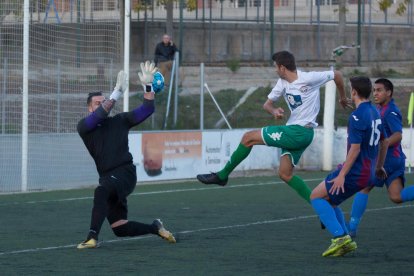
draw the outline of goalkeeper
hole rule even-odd
[[[154,74],[159,74],[154,64],[148,61],[141,64],[141,71],[138,75],[145,90],[143,104],[129,112],[120,113],[112,117],[109,116],[111,110],[126,89],[128,84],[126,75],[123,71],[119,72],[114,90],[108,100],[99,92],[89,93],[87,100],[89,115],[79,121],[77,128],[79,134],[95,162],[99,176],[99,184],[95,190],[90,226],[86,239],[77,246],[77,249],[98,248],[98,237],[103,221],[107,219],[115,235],[121,237],[154,234],[175,244],[175,238],[163,225],[159,219],[154,220],[151,225],[133,221],[129,221],[127,217],[127,196],[133,192],[137,182],[136,168],[133,164],[133,159],[128,147],[128,135],[130,128],[141,123],[154,112],[154,92],[153,85]]]

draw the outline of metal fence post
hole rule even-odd
[[[6,100],[7,79],[8,62],[7,58],[4,58],[3,73],[3,78],[2,97],[2,103],[1,107],[2,121],[2,134],[5,134],[6,128],[5,130],[6,124],[6,114],[5,110]]]

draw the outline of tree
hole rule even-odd
[[[338,20],[339,18],[338,25],[338,40],[339,44],[346,44],[345,30],[346,26],[346,14],[347,10],[346,5],[347,0],[341,0],[339,1],[338,12]]]
[[[174,4],[175,2],[180,3],[178,2],[183,1],[185,6],[188,11],[192,11],[196,9],[196,0],[155,0],[154,6],[155,5],[161,5],[165,6],[167,15],[166,18],[166,33],[170,35],[173,35],[173,14]],[[134,5],[133,9],[138,12],[138,11],[151,8],[151,1],[149,0],[138,0],[137,4]]]
[[[411,2],[413,0],[403,0],[402,2],[398,3],[398,6],[396,10],[396,14],[401,15],[403,15],[406,11],[408,6]],[[385,12],[393,3],[393,1],[391,0],[379,0],[378,3],[381,11]]]

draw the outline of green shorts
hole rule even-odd
[[[292,163],[295,167],[297,165],[301,156],[305,150],[311,143],[313,139],[314,135],[314,129],[305,127],[298,125],[285,125],[281,126],[269,126],[262,128],[261,132],[264,143],[268,146],[277,147],[282,149],[282,156],[288,154],[290,155]]]

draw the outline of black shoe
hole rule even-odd
[[[228,178],[224,180],[221,180],[216,173],[212,173],[208,174],[201,174],[197,175],[197,179],[201,182],[208,185],[211,184],[216,184],[221,186],[225,186],[227,184],[228,180]]]
[[[320,221],[321,228],[322,230],[326,229],[326,226],[322,223],[324,222]]]

